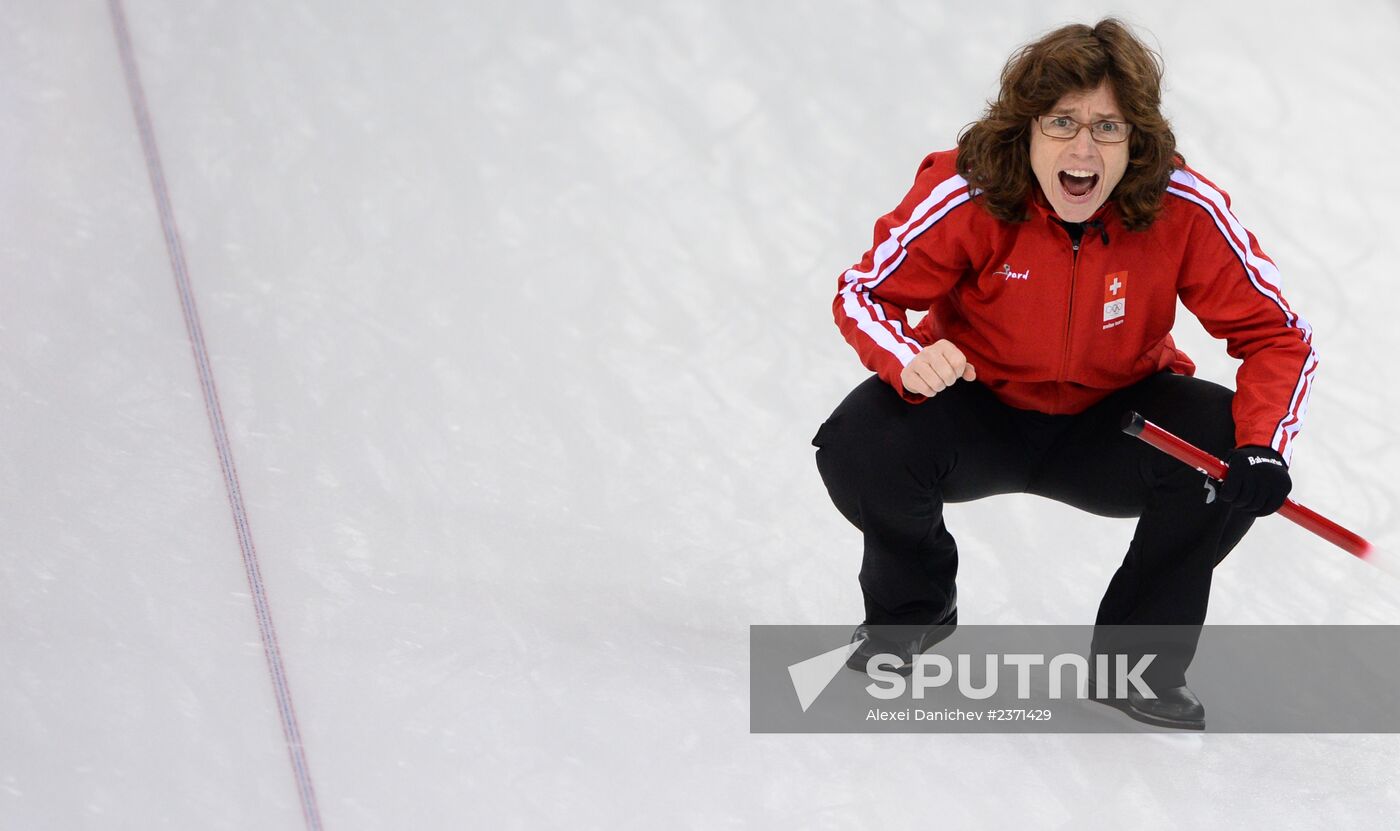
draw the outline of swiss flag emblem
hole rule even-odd
[[[1106,275],[1104,279],[1104,311],[1103,320],[1105,329],[1111,328],[1122,323],[1126,313],[1126,299],[1128,280],[1128,272],[1124,271]]]
[[[1125,299],[1127,290],[1128,272],[1124,271],[1111,274],[1105,276],[1105,288],[1104,301],[1107,303],[1112,301]]]

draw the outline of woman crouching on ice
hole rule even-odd
[[[956,626],[957,546],[943,519],[943,505],[1003,493],[1035,493],[1104,516],[1140,518],[1122,565],[1110,580],[1096,616],[1095,654],[1157,654],[1144,677],[1157,695],[1106,699],[1140,721],[1172,727],[1203,728],[1204,708],[1187,687],[1185,676],[1205,619],[1213,569],[1242,538],[1255,518],[1278,510],[1291,486],[1287,465],[1306,407],[1317,362],[1309,326],[1282,297],[1277,269],[1231,211],[1228,195],[1185,164],[1160,108],[1161,62],[1125,25],[1108,18],[1094,26],[1068,25],[1019,50],[1003,70],[999,95],[952,149],[927,156],[903,202],[876,223],[872,248],[840,278],[833,311],[841,332],[875,376],[854,388],[814,438],[819,471],[838,510],[864,534],[861,588],[866,612],[849,665],[862,670],[872,655],[891,652],[909,662]],[[1241,364],[1234,390],[1191,376],[1195,366],[1173,343],[1171,332],[1178,298]],[[1129,409],[1227,461],[1231,470],[1218,492],[1205,487],[1201,474],[1119,431]],[[1140,625],[1173,625],[1167,640],[1132,641]],[[1021,556],[1061,556],[1072,546],[1052,544]],[[908,310],[928,310],[918,327],[908,324]]]

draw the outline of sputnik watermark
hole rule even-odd
[[[802,711],[806,712],[811,705],[846,665],[847,658],[864,641],[855,641],[803,661],[788,666],[788,671]]]
[[[956,654],[956,673],[953,658],[940,654],[921,654],[914,657],[907,671],[901,673],[907,662],[892,653],[878,653],[867,660],[864,672],[873,680],[864,689],[871,697],[882,700],[894,700],[909,694],[914,700],[922,700],[928,691],[955,683],[959,693],[969,700],[984,700],[997,695],[1001,666],[1016,669],[1016,698],[1026,700],[1032,697],[1032,675],[1035,670],[1044,671],[1046,693],[1051,700],[1063,699],[1066,676],[1071,676],[1075,699],[1127,698],[1129,687],[1145,699],[1156,699],[1156,695],[1142,676],[1157,655],[1144,654],[1129,668],[1129,655],[1094,655],[1094,671],[1091,676],[1088,658],[1080,654],[1062,653],[1049,657],[1033,653],[983,654],[983,680],[980,686],[975,681],[971,654]],[[788,672],[804,713],[845,666],[850,654],[862,644],[863,639],[788,666]],[[1096,686],[1091,697],[1089,689],[1091,679]]]
[[[1016,697],[1023,700],[1031,698],[1031,675],[1034,668],[1045,667],[1049,699],[1062,699],[1066,670],[1074,670],[1074,698],[1089,699],[1089,664],[1084,656],[1071,653],[1056,654],[1049,661],[1041,654],[984,654],[985,680],[980,687],[975,685],[972,672],[972,655],[958,653],[956,674],[950,657],[939,654],[922,654],[914,658],[908,680],[896,670],[905,664],[899,656],[883,653],[870,657],[865,670],[873,680],[865,689],[872,697],[887,700],[903,697],[908,690],[915,700],[923,699],[927,690],[945,686],[956,678],[957,689],[962,696],[974,700],[984,700],[998,694],[998,664],[1015,668],[1017,681]],[[1155,658],[1154,654],[1142,655],[1130,669],[1127,655],[1113,655],[1113,686],[1105,687],[1104,680],[1110,676],[1109,654],[1095,655],[1095,698],[1127,697],[1129,685],[1145,698],[1157,698],[1141,675]]]
[[[1394,707],[1394,690],[1400,689],[1400,661],[1376,661],[1375,656],[1400,654],[1400,626],[1218,626],[963,625],[933,644],[914,627],[893,627],[852,638],[850,625],[751,625],[749,655],[749,727],[753,733],[1118,733],[1153,729],[1121,712],[1141,708],[1144,699],[1163,698],[1183,672],[1209,713],[1211,733],[1400,733],[1400,708]]]

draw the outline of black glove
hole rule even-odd
[[[1219,493],[1220,499],[1230,504],[1235,511],[1256,517],[1272,514],[1280,508],[1291,490],[1292,484],[1287,465],[1279,453],[1268,447],[1250,445],[1237,448],[1226,459],[1229,468]]]

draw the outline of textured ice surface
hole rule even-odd
[[[1093,3],[412,3],[129,0],[128,16],[324,828],[576,827],[1316,827],[1388,828],[1400,806],[1393,780],[1400,740],[1390,736],[757,736],[747,733],[747,625],[856,622],[859,538],[826,501],[807,442],[824,416],[865,373],[829,321],[835,277],[868,246],[871,223],[901,198],[920,159],[976,117],[1011,49],[1060,22],[1097,18]],[[0,824],[7,828],[303,828],[304,820],[211,433],[105,5],[12,2],[0,31],[0,487]],[[1166,103],[1188,160],[1232,194],[1238,214],[1280,266],[1289,298],[1314,326],[1323,368],[1295,463],[1298,497],[1391,548],[1400,545],[1396,293],[1400,22],[1393,4],[1126,3],[1116,7],[1155,36],[1168,64]],[[1087,622],[1133,527],[1025,496],[952,507],[947,520],[962,544],[961,613],[965,623]],[[1400,623],[1400,584],[1277,519],[1261,523],[1218,573],[1211,622]],[[1230,383],[1232,361],[1186,316],[1177,335],[1208,378]]]

